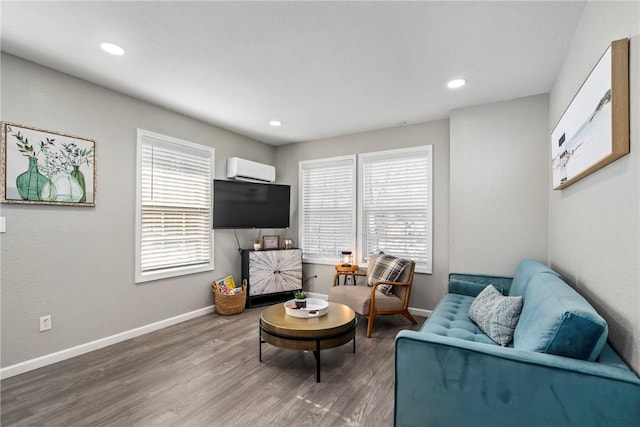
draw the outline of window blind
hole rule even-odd
[[[417,271],[431,273],[432,265],[432,199],[431,195],[432,181],[432,172],[431,145],[416,148],[364,154],[360,155],[360,216],[361,224],[360,243],[362,262],[367,262],[370,255],[381,251],[396,256],[415,260]]]
[[[139,279],[147,275],[166,277],[181,274],[212,269],[211,189],[213,176],[213,152],[210,148],[190,143],[181,143],[177,140],[168,141],[144,135],[139,140],[139,251],[137,263]]]
[[[303,257],[307,260],[332,264],[337,264],[339,253],[344,250],[353,250],[355,245],[355,155],[337,158],[300,162],[300,209],[300,224],[301,246],[303,250]]]

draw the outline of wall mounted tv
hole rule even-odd
[[[286,185],[256,183],[250,182],[219,180],[214,180],[214,186],[213,229],[271,228],[288,228],[290,223],[290,186]]]

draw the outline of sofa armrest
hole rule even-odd
[[[512,277],[471,274],[451,273],[449,276],[449,293],[453,293],[471,296],[477,296],[487,285],[491,284],[504,295],[508,295],[512,281]]]
[[[395,426],[437,425],[464,426],[481,424],[495,426],[532,425],[640,425],[640,379],[629,369],[597,363],[485,344],[423,332],[402,331],[396,336],[395,351]]]

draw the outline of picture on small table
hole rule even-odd
[[[263,250],[273,249],[277,249],[279,248],[279,244],[280,236],[278,235],[271,235],[269,236],[263,236],[263,240],[262,247]]]

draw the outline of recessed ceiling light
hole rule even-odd
[[[124,54],[125,53],[124,49],[120,46],[110,42],[103,42],[99,45],[104,51],[110,54],[119,56]]]
[[[269,123],[270,126],[274,127],[278,127],[282,125],[282,122],[277,120],[271,120]]]
[[[456,79],[449,81],[447,84],[448,87],[453,89],[462,87],[463,86],[466,84],[466,80],[464,79]]]

